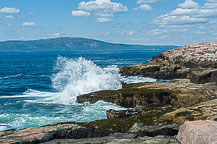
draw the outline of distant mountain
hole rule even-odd
[[[51,50],[55,51],[72,50],[102,50],[131,49],[172,49],[178,47],[176,46],[160,46],[154,45],[156,46],[150,45],[145,45],[147,46],[139,45],[115,44],[111,43],[109,43],[97,40],[83,38],[63,37],[59,37],[61,38],[45,39],[38,40],[20,41],[10,41],[0,42],[0,51],[36,51]]]

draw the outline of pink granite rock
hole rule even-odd
[[[199,121],[189,121],[184,123],[180,128],[177,138],[181,143],[182,144],[217,144],[217,122],[209,120],[201,121],[201,120]]]

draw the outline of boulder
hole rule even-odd
[[[60,138],[84,138],[88,136],[88,129],[75,124],[58,124],[54,125],[50,125],[41,127],[35,127],[23,129],[24,130],[10,132],[6,131],[5,132],[0,138],[0,143],[3,144],[15,143],[24,144],[29,143],[27,144],[32,144],[44,142],[55,139]]]
[[[209,120],[201,121],[201,120],[199,121],[193,121],[185,122],[180,128],[179,132],[177,136],[177,139],[183,144],[216,144],[217,142],[217,122]]]

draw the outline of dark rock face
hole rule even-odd
[[[98,102],[96,101],[102,100],[106,102],[111,102],[124,107],[129,108],[130,108],[138,106],[143,106],[153,104],[166,104],[170,103],[171,97],[172,96],[170,91],[159,89],[148,89],[128,88],[122,88],[124,89],[116,90],[107,90],[95,92],[92,93],[79,96],[77,98],[78,103],[88,102],[93,103]]]
[[[175,65],[166,65],[166,66],[158,64],[158,66],[154,65],[152,65],[149,63],[143,63],[145,64],[141,64],[133,66],[129,66],[121,67],[120,70],[121,75],[126,76],[133,76],[137,75],[141,76],[154,78],[157,79],[165,79],[170,80],[176,78],[186,78],[189,72],[189,69],[183,69]]]
[[[202,72],[192,72],[190,79],[192,83],[202,84],[210,82],[214,82],[217,83],[217,69],[208,69],[210,70],[205,70]]]
[[[106,102],[111,102],[116,104],[127,108],[142,107],[153,105],[154,106],[163,106],[167,105],[180,106],[188,106],[212,99],[217,98],[217,86],[211,83],[207,84],[198,84],[190,83],[190,79],[176,79],[169,82],[161,82],[147,83],[129,84],[125,84],[123,89],[117,90],[105,90],[79,96],[77,98],[78,103],[88,102],[93,103],[98,102],[96,101],[102,100]]]

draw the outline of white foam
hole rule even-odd
[[[7,127],[5,126],[0,126],[0,131],[3,131],[7,129]]]
[[[58,95],[58,93],[50,92],[44,92],[30,89],[28,90],[21,95],[7,96],[1,96],[0,99],[7,98],[22,98],[26,97],[30,98],[35,97],[43,97],[41,98],[46,97],[50,97]]]
[[[122,86],[120,82],[120,78],[119,69],[115,66],[110,66],[106,68],[102,68],[96,65],[91,61],[83,58],[74,59],[70,59],[62,57],[58,57],[55,70],[58,72],[52,77],[52,82],[53,88],[54,88],[61,92],[57,95],[46,99],[44,100],[48,102],[52,101],[54,103],[67,104],[75,104],[77,99],[77,96],[88,93],[101,90],[111,90],[120,89]]]
[[[129,84],[131,83],[146,82],[155,82],[158,80],[151,78],[147,77],[133,76],[130,76],[126,77],[121,77],[121,81],[122,81]]]
[[[21,74],[18,74],[9,76],[1,77],[0,78],[1,79],[6,79],[10,78],[19,77],[23,75]]]

